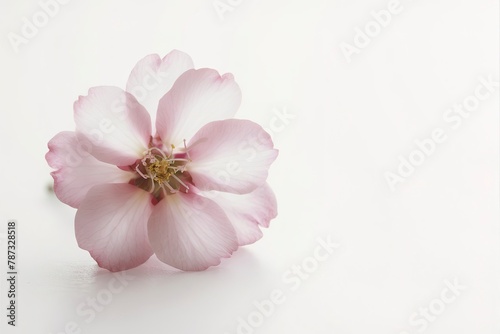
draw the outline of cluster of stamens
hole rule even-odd
[[[179,177],[185,172],[187,163],[190,161],[188,153],[186,151],[186,157],[176,157],[173,153],[175,148],[172,144],[170,153],[167,155],[160,149],[156,147],[152,147],[144,152],[144,156],[135,167],[135,171],[145,180],[150,180],[149,192],[153,193],[160,189],[162,190],[164,196],[167,196],[167,190],[171,193],[175,193],[179,191],[180,186],[184,187],[183,191],[188,192],[189,186]]]

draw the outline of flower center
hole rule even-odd
[[[188,193],[189,187],[186,183],[190,178],[188,172],[185,173],[187,164],[190,161],[188,153],[174,153],[175,148],[172,144],[172,150],[168,155],[160,149],[156,147],[152,147],[144,152],[144,157],[135,165],[135,171],[141,176],[134,183],[139,187],[150,192],[157,197],[162,195],[166,196],[180,191]]]
[[[158,160],[155,158],[154,162],[148,165],[146,163],[146,167],[148,171],[148,175],[156,182],[160,184],[164,183],[169,181],[171,175],[175,174],[174,167],[171,168],[171,160]]]

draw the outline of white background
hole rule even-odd
[[[240,319],[257,318],[254,302],[268,299],[272,290],[281,290],[286,299],[257,325],[239,333],[292,333],[385,334],[416,333],[423,329],[419,308],[437,307],[447,281],[457,281],[466,288],[428,324],[425,333],[498,334],[500,330],[499,136],[498,89],[455,129],[442,118],[446,111],[475,92],[480,76],[498,78],[499,3],[494,0],[401,0],[401,10],[349,63],[339,47],[342,42],[352,44],[357,30],[373,20],[370,12],[387,8],[389,1],[347,0],[284,1],[233,0],[234,8],[220,17],[211,0],[179,1],[70,1],[15,53],[7,34],[20,34],[24,16],[30,20],[41,8],[37,1],[2,1],[0,6],[1,88],[0,134],[1,162],[0,219],[3,231],[8,218],[19,221],[19,293],[18,328],[7,328],[5,311],[1,311],[1,333],[65,333],[65,326],[74,322],[79,327],[74,333],[236,333]],[[282,129],[271,134],[281,155],[273,165],[268,179],[278,198],[279,214],[259,242],[239,250],[219,267],[196,273],[177,273],[152,257],[148,263],[126,273],[134,279],[91,319],[76,312],[90,298],[109,296],[107,287],[114,275],[97,267],[87,252],[78,248],[72,227],[75,210],[59,202],[47,189],[52,181],[44,156],[47,142],[59,131],[74,129],[71,104],[91,86],[108,85],[124,87],[130,71],[137,61],[149,53],[164,55],[174,48],[190,53],[196,65],[233,73],[242,90],[244,99],[236,117],[252,119],[268,129],[277,109],[294,115]],[[407,158],[417,147],[414,141],[429,138],[434,128],[442,128],[448,138],[392,192],[383,174],[397,171],[399,154]],[[296,286],[286,279],[292,265],[310,264],[320,239],[329,236],[341,246]],[[2,310],[6,302],[6,285],[2,277]],[[409,322],[416,311],[421,325]]]

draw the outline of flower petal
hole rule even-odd
[[[122,170],[113,165],[101,162],[93,157],[88,150],[92,148],[90,142],[85,143],[78,140],[75,132],[61,132],[48,142],[49,151],[46,155],[46,159],[49,165],[57,170],[51,173],[54,179],[54,191],[57,197],[64,203],[76,208],[78,207],[91,187],[98,184],[113,183],[126,183],[135,176],[133,173]]]
[[[92,142],[93,146],[91,154],[101,161],[121,166],[129,165],[135,162],[147,148],[151,137],[151,121],[149,115],[142,105],[138,103],[134,96],[116,87],[94,87],[89,90],[88,96],[80,97],[74,106],[74,114],[77,134],[79,139],[83,138]]]
[[[184,72],[194,67],[192,59],[186,54],[177,50],[173,50],[162,59],[156,54],[146,56],[136,64],[129,77],[127,84],[126,90],[134,96],[146,109],[151,115],[155,115],[157,111],[159,101],[171,88],[176,79]]]
[[[167,196],[155,206],[148,224],[150,243],[158,259],[176,268],[187,271],[193,271],[204,270],[211,266],[219,265],[221,258],[228,257],[237,249],[238,245],[234,229],[223,210],[214,202],[207,198],[193,193],[187,194],[181,192]]]
[[[241,90],[230,73],[220,76],[218,72],[212,69],[202,69],[196,70],[192,69],[183,73],[177,80],[170,91],[160,100],[156,122],[156,128],[165,145],[169,148],[172,144],[176,146],[181,145],[184,139],[188,140],[205,124],[212,121],[230,118],[234,116],[241,102]]]
[[[147,223],[153,207],[149,193],[129,184],[105,184],[93,187],[88,193],[77,212],[75,219],[75,231],[78,244],[81,248],[89,251],[92,257],[96,260],[100,267],[113,271],[127,270],[146,262],[153,253],[147,237]]]
[[[188,170],[193,180],[194,185],[201,190],[215,190],[243,194],[253,191],[264,183],[268,175],[268,168],[278,155],[278,150],[273,149],[273,143],[269,134],[261,127],[255,123],[247,120],[232,119],[228,120],[211,122],[200,129],[188,144],[189,154],[192,161],[188,166]]]
[[[262,232],[259,227],[259,225],[266,228],[270,225],[270,220],[277,216],[277,202],[274,193],[267,183],[264,184],[252,192],[247,194],[242,195],[216,191],[204,192],[203,195],[211,199],[219,205],[225,212],[232,224],[235,230],[239,245],[241,246],[253,243],[262,237]]]

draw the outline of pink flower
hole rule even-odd
[[[46,158],[50,166],[56,169],[53,173],[55,194],[63,202],[78,209],[75,218],[76,237],[80,247],[88,251],[101,267],[113,271],[130,269],[147,261],[153,253],[163,262],[182,270],[202,270],[220,263],[221,258],[227,258],[240,246],[252,243],[262,237],[261,227],[268,227],[270,222],[277,214],[276,198],[266,182],[268,169],[278,154],[269,135],[257,124],[247,120],[232,119],[241,101],[241,91],[230,74],[220,75],[213,69],[193,69],[192,59],[182,52],[173,51],[161,60],[157,55],[149,55],[137,63],[128,80],[126,91],[115,87],[95,87],[73,104],[76,132],[60,132],[49,143]],[[150,115],[157,111],[156,132],[153,136]]]

